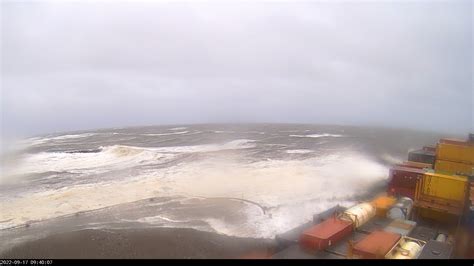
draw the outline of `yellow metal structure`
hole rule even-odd
[[[456,162],[441,160],[436,160],[435,165],[435,170],[436,172],[452,174],[470,175],[474,174],[474,164],[468,164],[464,163]]]
[[[467,177],[463,176],[449,175],[437,173],[425,173],[422,179],[418,180],[415,193],[415,206],[421,208],[425,208],[458,215],[462,214],[466,199],[468,188],[468,182]]]
[[[474,145],[459,145],[448,143],[438,143],[436,150],[436,159],[457,162],[470,164],[474,164]]]
[[[422,194],[439,198],[456,201],[464,201],[466,196],[467,183],[468,183],[467,177],[463,176],[441,174],[439,173],[425,173],[422,180],[423,185],[421,189]]]

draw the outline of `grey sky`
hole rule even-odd
[[[464,133],[474,128],[472,74],[472,1],[316,2],[200,2],[196,3],[142,2],[24,2],[2,1],[2,131],[4,136],[44,133],[58,131],[136,125],[220,122],[276,122],[386,125]]]

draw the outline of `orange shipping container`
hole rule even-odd
[[[345,237],[351,234],[353,227],[352,222],[341,220],[334,217],[328,219],[317,225],[316,225],[305,231],[304,231],[299,240],[300,247],[305,250],[315,252],[326,248],[336,243]]]
[[[355,257],[365,259],[383,259],[388,252],[400,241],[401,235],[389,232],[381,231],[374,231],[366,237],[360,241],[355,244],[352,251],[352,255]]]

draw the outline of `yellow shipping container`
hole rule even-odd
[[[435,165],[435,171],[444,173],[453,174],[469,175],[474,174],[474,164],[467,164],[463,163],[455,162],[440,160],[436,160]]]
[[[447,200],[459,202],[463,205],[466,197],[467,187],[468,182],[467,177],[463,176],[441,174],[439,173],[425,173],[423,177],[421,191],[422,196],[424,195]]]
[[[436,151],[436,158],[440,160],[452,161],[470,164],[474,164],[474,145],[457,145],[449,143],[438,143]]]
[[[376,209],[376,215],[380,217],[386,217],[386,214],[389,208],[396,203],[396,198],[387,196],[380,196],[375,199],[372,202]]]

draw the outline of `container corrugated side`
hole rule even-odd
[[[395,165],[401,167],[406,167],[420,169],[428,168],[432,168],[432,166],[431,164],[423,163],[408,161],[404,161],[403,163],[397,164]]]
[[[392,167],[389,171],[389,180],[390,185],[398,187],[413,188],[417,187],[416,186],[417,181],[422,178],[426,171],[422,169],[411,168],[407,167]]]
[[[439,141],[439,143],[447,144],[462,145],[469,145],[474,146],[474,143],[469,141],[468,139],[466,142],[466,140],[450,138],[441,138]]]
[[[340,256],[347,257],[349,250],[350,246],[349,241],[356,242],[362,240],[365,236],[366,238],[366,234],[357,232],[353,232],[351,235],[346,237],[337,243],[328,247],[329,248],[325,249],[326,251]]]
[[[467,177],[463,176],[449,175],[437,173],[425,173],[422,181],[421,193],[424,195],[431,196],[444,199],[463,202],[466,196],[466,191],[468,182]]]
[[[363,239],[357,242],[353,247],[352,252],[352,256],[356,258],[369,259],[379,259],[384,258],[387,253],[398,243],[401,237],[399,234],[389,232],[381,231],[374,231]]]
[[[435,165],[435,171],[440,173],[455,174],[466,175],[470,175],[474,174],[474,165],[472,164],[468,164],[464,163],[456,162],[441,160],[436,160]]]
[[[458,162],[472,164],[474,164],[474,145],[458,145],[447,143],[438,143],[437,147],[436,154],[437,159],[442,160]]]
[[[334,244],[338,241],[351,234],[353,227],[352,223],[347,221],[342,220],[335,218],[329,218],[321,223],[312,227],[308,230],[304,231],[300,237],[299,242],[301,248],[308,251],[317,251],[322,250]]]
[[[431,151],[427,151],[422,149],[423,150],[419,150],[413,151],[408,153],[408,161],[424,163],[431,164],[431,165],[434,163],[435,159],[435,153]]]
[[[448,175],[436,173],[429,173],[427,172],[422,179],[418,181],[415,198],[415,206],[423,208],[426,208],[459,215],[463,212],[465,201],[468,191],[468,186],[467,177],[462,176]]]

